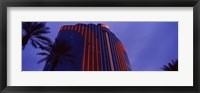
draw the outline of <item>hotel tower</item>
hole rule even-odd
[[[132,70],[129,61],[126,51],[121,41],[116,37],[114,33],[112,33],[107,25],[103,24],[96,24],[98,25],[92,24],[78,24],[74,25],[65,25],[61,27],[56,38],[55,43],[59,43],[63,48],[63,52],[58,55],[58,52],[57,54],[58,58],[56,64],[54,60],[49,59],[46,63],[44,69],[44,71],[48,71],[52,70],[52,68],[53,64],[54,65],[54,69],[53,70],[58,71],[128,71]],[[52,55],[54,54],[52,51]]]

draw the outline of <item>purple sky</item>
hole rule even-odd
[[[52,33],[45,35],[48,37],[54,42],[54,40],[57,35],[59,28],[63,25],[74,25],[77,23],[86,23],[84,24],[92,23],[96,24],[98,23],[102,23],[108,25],[111,31],[120,39],[127,51],[128,56],[133,70],[136,71],[159,71],[163,65],[165,65],[172,60],[178,59],[178,22],[48,22],[47,21],[46,26],[50,27],[50,32]],[[41,50],[33,48],[29,42],[26,46],[24,50],[22,52],[22,70],[25,71],[38,71],[43,69],[44,65],[44,63],[37,64],[38,61],[43,57],[39,55],[36,55],[37,53],[41,51]]]

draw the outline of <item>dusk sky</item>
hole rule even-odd
[[[178,22],[48,22],[47,21],[46,26],[50,28],[51,33],[44,35],[48,37],[54,42],[58,32],[59,28],[63,25],[74,25],[78,23],[90,24],[91,23],[96,24],[100,23],[108,25],[111,31],[120,39],[127,51],[128,57],[133,70],[136,71],[158,71],[162,70],[161,67],[162,67],[172,60],[178,59]],[[43,69],[45,62],[40,64],[36,63],[44,56],[38,55],[37,54],[37,53],[42,51],[39,49],[35,49],[29,42],[26,46],[24,50],[22,52],[22,70],[25,71],[39,71],[43,70]]]

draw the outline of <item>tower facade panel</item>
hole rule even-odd
[[[57,37],[56,39],[58,39],[63,42],[63,45],[67,44],[64,42],[72,42],[70,43],[66,43],[69,45],[68,46],[72,47],[72,50],[68,51],[69,55],[71,52],[73,56],[76,59],[73,64],[70,64],[66,58],[60,58],[57,65],[55,70],[76,71],[130,71],[131,67],[129,61],[126,51],[123,45],[119,39],[115,36],[115,34],[110,31],[107,25],[101,24],[96,25],[94,24],[78,24],[74,25],[65,25],[61,27]],[[49,59],[45,66],[43,70],[50,70],[50,67],[51,69],[53,63]],[[67,37],[74,37],[72,38],[67,39]],[[62,35],[67,35],[65,39],[65,36]],[[61,64],[61,63],[65,63],[66,64]],[[63,54],[59,55],[62,56],[62,55]],[[56,40],[55,43],[57,42]]]

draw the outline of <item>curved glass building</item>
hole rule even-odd
[[[56,53],[57,58],[55,62],[55,60],[48,59],[46,63],[44,69],[46,71],[54,70],[55,71],[130,71],[131,67],[129,61],[126,51],[121,41],[116,37],[114,33],[112,33],[107,25],[103,24],[96,24],[98,25],[92,24],[78,24],[74,25],[65,25],[61,27],[55,41],[55,46],[59,43],[62,47],[60,48],[62,53]],[[52,51],[52,55],[54,54]]]

